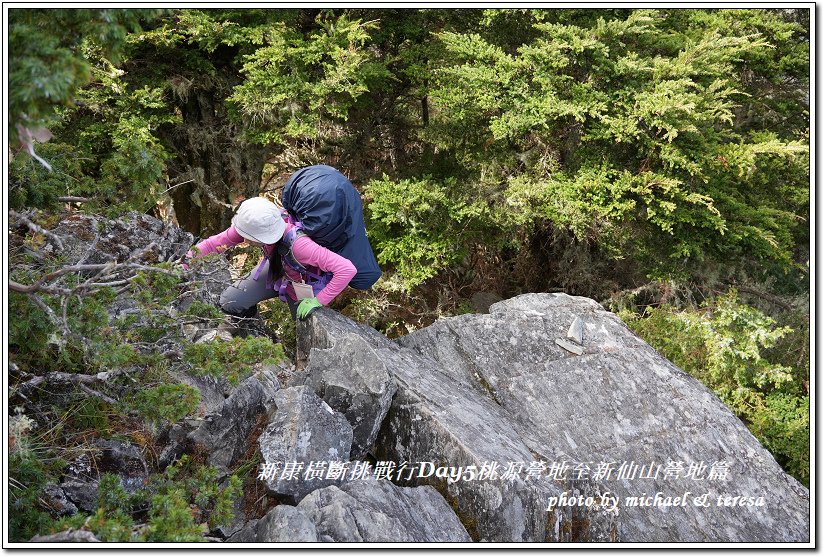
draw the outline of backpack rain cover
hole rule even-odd
[[[358,271],[348,285],[358,289],[368,289],[381,277],[381,271],[367,236],[360,195],[348,179],[335,168],[325,165],[315,165],[303,168],[293,173],[284,187],[281,200],[283,206],[292,216],[303,224],[304,231],[317,243],[350,260]]]

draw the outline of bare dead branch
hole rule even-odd
[[[84,384],[80,384],[80,389],[85,393],[94,397],[99,398],[112,405],[117,405],[118,401],[110,397],[91,388]]]
[[[31,257],[39,263],[45,263],[46,259],[43,255],[38,252],[31,249],[23,245],[23,251],[27,256]]]
[[[741,292],[751,294],[788,311],[795,309],[791,304],[781,299],[774,295],[746,286],[732,283],[732,286]]]
[[[59,320],[56,314],[40,297],[33,293],[28,294],[30,300],[42,310],[45,312],[52,323],[57,326],[60,326]]]
[[[93,375],[58,372],[51,372],[42,376],[36,376],[21,384],[21,388],[29,389],[37,386],[45,382],[52,383],[72,383],[86,385],[96,383],[105,382],[121,374],[118,370],[111,372],[103,372]]]
[[[30,230],[48,237],[53,241],[59,249],[63,250],[64,248],[62,241],[58,236],[46,230],[33,222],[23,215],[9,208],[9,214],[25,224]]]
[[[116,281],[97,283],[89,283],[84,286],[92,288],[103,288],[121,286],[133,283],[134,278],[131,279],[128,279]]]
[[[12,291],[25,294],[30,294],[35,292],[42,291],[59,295],[65,295],[70,294],[71,290],[52,287],[46,287],[36,283],[31,285],[25,285],[9,279],[9,289]],[[47,291],[51,290],[51,292]]]
[[[88,198],[71,196],[60,196],[56,199],[61,202],[66,202],[68,203],[75,202],[81,203],[90,201]]]
[[[60,372],[50,372],[45,377],[46,380],[50,382],[59,382],[82,383],[93,383],[101,381],[94,375],[80,374]]]
[[[46,382],[46,378],[42,376],[38,376],[31,379],[20,385],[20,389],[26,391],[35,387],[45,382]]]
[[[134,263],[124,264],[124,266],[132,269],[143,270],[151,272],[156,272],[165,274],[170,275],[176,275],[178,271],[163,268],[144,265],[136,264]]]
[[[159,194],[158,197],[159,197],[178,187],[189,183],[194,182],[194,178],[171,186]]]
[[[27,294],[38,292],[62,296],[85,293],[86,290],[127,284],[123,281],[131,281],[137,277],[132,277],[111,283],[94,283],[95,279],[108,278],[123,269],[162,273],[169,275],[176,275],[178,271],[134,263],[113,263],[97,264],[69,265],[45,275],[33,283],[28,285],[9,280],[9,288],[13,291]],[[99,271],[85,282],[71,289],[56,286],[47,284],[64,275],[71,273],[87,272],[88,271]]]
[[[65,296],[61,298],[62,327],[63,333],[66,336],[71,336],[72,332],[69,327],[68,322],[68,306],[69,296]]]

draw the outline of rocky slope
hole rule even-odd
[[[261,516],[246,515],[239,503],[235,520],[209,538],[232,543],[325,542],[809,542],[809,491],[788,475],[717,397],[630,332],[618,318],[591,300],[559,294],[530,294],[492,304],[489,313],[447,318],[396,341],[326,308],[298,324],[297,369],[262,365],[236,387],[221,380],[180,373],[178,378],[201,392],[202,412],[164,429],[158,437],[157,468],[162,469],[183,454],[198,451],[225,476],[259,447],[262,462],[257,474],[277,504]],[[76,239],[65,250],[76,261],[108,260],[154,242],[157,260],[170,260],[186,249],[192,239],[144,215],[133,215],[130,221],[86,223],[94,233],[80,233],[84,219],[61,224]],[[91,463],[72,463],[60,485],[49,486],[48,498],[63,505],[63,514],[94,510],[98,476],[103,469],[120,475],[125,486],[145,478],[150,471],[136,447],[125,442],[99,441]],[[213,303],[228,279],[225,262],[201,275],[197,299]],[[181,336],[193,341],[224,342],[225,334],[181,323]],[[113,316],[134,310],[125,294],[112,307]],[[192,294],[174,303],[173,314],[192,302]],[[77,541],[94,541],[83,531]]]

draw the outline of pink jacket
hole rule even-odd
[[[331,272],[333,277],[323,290],[317,294],[317,298],[323,305],[327,305],[339,294],[344,290],[357,271],[354,265],[347,259],[319,245],[306,235],[301,235],[294,242],[292,249],[292,254],[298,262],[312,272]],[[242,243],[246,240],[238,233],[234,226],[230,226],[227,230],[202,241],[195,246],[201,256],[221,251]],[[300,280],[299,274],[284,264],[285,275],[293,280]],[[274,244],[262,246],[267,259],[276,248]],[[290,283],[287,289],[287,295],[293,300],[298,299]],[[292,223],[287,223],[286,231],[293,227]],[[187,255],[191,257],[195,254],[191,250]],[[258,280],[266,280],[263,275]]]

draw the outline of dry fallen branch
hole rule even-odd
[[[77,294],[81,294],[90,289],[97,289],[109,286],[118,286],[134,280],[135,276],[108,283],[96,283],[90,281],[111,277],[123,270],[130,270],[156,272],[171,275],[176,275],[178,271],[134,263],[107,263],[100,264],[69,265],[45,275],[33,283],[28,285],[9,280],[9,288],[13,291],[26,294],[40,292],[63,296],[69,296]],[[60,287],[50,284],[60,277],[70,273],[88,272],[89,271],[98,271],[95,275],[83,283],[71,289]]]
[[[50,306],[48,306],[40,297],[33,293],[28,293],[29,299],[43,311],[48,317],[53,324],[59,325],[59,321],[57,316]]]
[[[91,388],[84,384],[80,384],[80,389],[85,393],[89,395],[100,399],[112,405],[117,405],[118,401],[110,397]]]
[[[36,224],[23,215],[9,208],[9,214],[25,224],[33,232],[41,234],[50,238],[60,250],[64,250],[64,245],[59,237],[51,232],[48,231]]]
[[[788,311],[795,309],[793,305],[783,300],[776,296],[760,290],[753,288],[733,283],[730,284],[740,292],[753,295]]]
[[[42,376],[36,376],[21,384],[21,388],[32,388],[44,383],[66,383],[89,384],[102,382],[106,382],[111,379],[120,375],[120,371],[112,371],[108,372],[101,372],[94,375],[59,372],[51,372]]]

